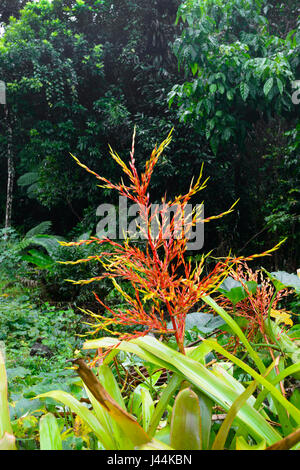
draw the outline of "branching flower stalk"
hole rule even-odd
[[[268,344],[265,326],[265,322],[268,318],[268,314],[271,306],[271,316],[280,320],[287,325],[292,325],[291,315],[283,309],[279,309],[278,305],[284,298],[293,292],[286,288],[276,292],[272,283],[268,278],[264,277],[261,270],[252,271],[245,262],[241,262],[236,270],[231,270],[230,275],[234,280],[240,282],[248,296],[233,306],[229,299],[223,296],[218,296],[218,303],[227,311],[231,310],[234,316],[241,317],[247,319],[247,337],[249,341],[255,340],[258,331]],[[257,285],[255,291],[251,291],[247,284],[248,281],[253,282]]]
[[[192,180],[188,192],[167,202],[166,197],[162,198],[162,204],[154,210],[150,200],[149,188],[153,171],[160,156],[171,140],[171,133],[159,146],[155,147],[146,163],[144,173],[138,174],[134,157],[135,137],[134,133],[128,166],[110,147],[110,155],[122,169],[130,183],[125,184],[123,180],[119,183],[115,184],[91,170],[73,156],[77,164],[96,177],[101,183],[100,187],[116,190],[121,195],[138,205],[141,223],[139,229],[145,241],[144,246],[140,246],[128,237],[122,242],[106,238],[91,237],[90,239],[77,242],[60,242],[65,246],[76,246],[94,243],[103,246],[104,250],[97,255],[71,262],[65,262],[65,264],[74,264],[95,261],[100,262],[105,271],[99,276],[85,280],[71,281],[75,284],[87,284],[107,278],[111,279],[115,288],[125,300],[127,309],[114,309],[107,305],[94,293],[97,300],[107,311],[108,315],[95,314],[89,311],[83,311],[93,317],[93,335],[102,330],[120,337],[120,339],[131,339],[138,336],[144,336],[153,331],[161,335],[174,334],[179,349],[184,355],[184,340],[186,315],[201,299],[204,295],[209,295],[216,291],[234,265],[243,260],[248,260],[271,253],[277,247],[260,255],[254,255],[247,258],[233,258],[229,256],[218,262],[208,275],[203,276],[204,265],[207,255],[203,255],[200,262],[195,264],[185,258],[188,239],[186,234],[198,223],[210,222],[232,212],[236,203],[228,210],[218,215],[203,218],[200,206],[187,215],[186,208],[192,197],[206,187],[207,179],[202,182],[202,169],[196,183]],[[118,281],[127,281],[134,289],[134,296],[125,291]],[[131,333],[122,333],[120,327],[134,327]],[[171,220],[167,213],[169,208],[173,209],[173,216]],[[153,234],[153,221],[159,229]],[[116,331],[112,331],[112,327],[118,327]],[[170,320],[172,327],[167,326]]]
[[[233,306],[229,299],[223,296],[219,296],[218,303],[227,311],[232,311],[233,316],[241,317],[247,319],[246,335],[248,340],[260,347],[267,347],[272,361],[276,360],[273,350],[277,345],[273,343],[266,333],[265,323],[268,319],[269,315],[287,325],[292,326],[291,315],[283,309],[279,309],[278,305],[284,298],[293,292],[286,288],[277,292],[269,279],[263,276],[263,272],[260,270],[252,271],[244,261],[238,265],[236,270],[231,270],[230,275],[233,279],[241,283],[247,295],[248,296]],[[235,354],[239,343],[238,338],[231,337]],[[250,290],[247,284],[248,281],[253,282],[257,285],[254,293]],[[263,339],[263,344],[257,343],[257,336],[259,333]],[[283,382],[279,383],[284,397],[285,393]],[[277,375],[280,373],[277,365],[274,365]]]

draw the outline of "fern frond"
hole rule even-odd
[[[44,234],[47,232],[48,232],[52,225],[52,222],[50,221],[44,221],[31,229],[27,232],[24,238],[30,238],[36,235],[40,234]]]

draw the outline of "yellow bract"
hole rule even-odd
[[[275,318],[276,323],[283,323],[287,325],[293,326],[293,322],[289,313],[283,311],[272,309],[271,310],[270,316],[274,318]]]

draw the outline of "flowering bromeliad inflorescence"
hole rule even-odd
[[[293,325],[290,312],[286,312],[285,309],[278,308],[278,304],[286,297],[292,293],[292,290],[285,288],[275,293],[275,288],[270,279],[266,276],[262,270],[252,271],[245,262],[241,262],[235,270],[231,270],[229,274],[234,280],[241,284],[245,292],[245,297],[234,305],[229,299],[222,295],[218,297],[218,304],[235,317],[243,318],[246,320],[244,329],[248,340],[254,342],[259,343],[259,338],[267,345],[270,341],[266,331],[266,324],[269,314],[276,322],[291,326]],[[238,337],[232,337],[231,340],[234,345],[234,351],[235,353],[239,343]],[[253,290],[250,285],[255,287]]]
[[[162,199],[162,209],[153,210],[153,205],[150,201],[149,189],[152,173],[160,156],[171,140],[171,131],[166,140],[153,150],[143,173],[139,175],[136,168],[134,155],[135,137],[134,132],[129,164],[125,164],[117,154],[110,148],[111,156],[121,167],[129,182],[127,186],[122,180],[119,184],[115,184],[91,170],[74,157],[78,164],[101,181],[101,187],[114,189],[137,205],[141,222],[139,228],[145,240],[144,245],[138,244],[127,236],[122,243],[106,237],[102,238],[92,237],[88,240],[61,244],[71,246],[95,243],[109,248],[94,256],[67,264],[75,264],[96,260],[102,264],[104,271],[100,276],[85,280],[71,282],[79,284],[86,284],[109,277],[118,291],[126,301],[127,309],[114,309],[106,305],[95,295],[97,300],[108,312],[106,316],[89,312],[95,319],[94,332],[105,330],[124,339],[145,335],[152,331],[161,335],[174,334],[180,351],[184,353],[185,318],[188,312],[200,301],[202,296],[210,294],[218,288],[234,264],[245,258],[234,258],[230,257],[218,262],[212,271],[207,275],[203,275],[205,256],[196,264],[184,256],[187,249],[187,232],[198,223],[208,222],[232,212],[234,205],[227,211],[215,216],[204,218],[201,210],[195,208],[189,216],[185,217],[185,209],[191,198],[206,187],[207,180],[202,182],[202,169],[196,182],[192,181],[187,193],[167,202],[165,198]],[[119,326],[134,327],[131,333],[123,333],[109,330],[112,325]],[[121,286],[118,280],[128,281],[134,289],[134,294],[130,295]],[[170,221],[166,208],[172,208],[174,215]],[[159,229],[153,234],[153,224],[154,220]],[[185,230],[182,230],[182,216],[185,218]],[[258,256],[254,255],[247,260]],[[180,231],[182,236],[177,236]],[[167,324],[171,321],[171,327]]]

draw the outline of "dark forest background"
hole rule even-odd
[[[153,177],[152,200],[157,202],[166,191],[169,196],[185,192],[193,175],[197,177],[203,162],[205,177],[210,176],[208,187],[193,203],[205,202],[205,214],[210,215],[225,211],[239,198],[239,202],[234,213],[206,226],[204,250],[218,256],[226,255],[230,250],[239,255],[265,251],[287,236],[287,241],[273,257],[263,261],[266,267],[294,272],[299,266],[299,105],[295,80],[300,79],[299,52],[300,37],[297,2],[235,0],[198,2],[171,0],[59,0],[31,2],[16,0],[2,0],[0,7],[2,34],[0,41],[0,79],[6,83],[7,106],[0,105],[0,216],[2,226],[12,227],[22,237],[38,224],[50,221],[48,232],[71,240],[87,232],[94,233],[97,222],[96,209],[101,202],[117,202],[112,194],[97,187],[95,179],[75,164],[70,153],[100,174],[117,181],[121,174],[109,157],[108,144],[126,159],[129,155],[133,130],[137,126],[136,158],[140,169],[156,142],[163,141],[174,126],[173,140],[157,167]],[[9,191],[12,198],[11,214],[8,206]],[[8,175],[13,182],[7,192]]]

